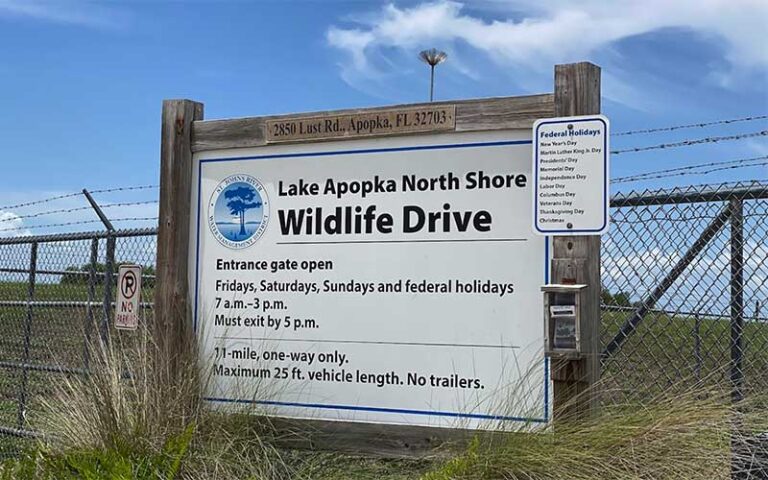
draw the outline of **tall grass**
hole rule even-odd
[[[204,371],[199,367],[194,341],[190,340],[179,348],[174,364],[161,358],[148,332],[144,329],[135,333],[115,335],[109,344],[96,342],[91,349],[93,353],[89,375],[66,379],[50,398],[43,399],[42,407],[45,412],[39,430],[50,433],[53,446],[60,449],[78,449],[87,448],[122,451],[126,449],[156,451],[161,448],[169,438],[179,435],[199,422],[201,413],[200,394],[204,385]]]
[[[753,433],[766,428],[766,411],[757,400],[734,407],[724,392],[699,386],[680,392],[663,394],[643,403],[606,406],[591,419],[577,419],[562,418],[548,428],[535,431],[532,425],[523,427],[520,432],[502,435],[477,435],[465,452],[449,460],[433,471],[423,476],[423,480],[493,479],[528,480],[576,479],[637,480],[655,479],[698,480],[730,479],[733,472],[745,468],[752,460],[746,444]],[[768,475],[768,465],[764,465],[764,474]],[[761,467],[752,464],[753,472]]]
[[[34,428],[47,434],[21,461],[6,463],[0,471],[0,478],[31,478],[200,479],[235,479],[275,480],[295,477],[294,472],[282,459],[272,443],[275,434],[267,422],[250,411],[219,413],[208,408],[202,399],[210,377],[210,371],[199,357],[194,337],[190,335],[170,355],[154,342],[149,331],[145,329],[128,334],[115,334],[111,343],[95,342],[91,348],[93,354],[88,375],[68,378],[54,388],[54,395],[42,400],[42,414]]]

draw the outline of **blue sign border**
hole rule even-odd
[[[608,157],[609,153],[607,144],[609,133],[608,125],[604,119],[600,117],[587,117],[567,120],[561,120],[545,121],[537,124],[534,134],[533,149],[534,147],[534,169],[533,173],[534,187],[534,197],[533,201],[534,209],[534,221],[533,226],[536,232],[544,234],[555,234],[564,233],[569,234],[592,233],[602,232],[607,227],[609,213],[608,198],[609,179],[607,174],[608,168]],[[539,228],[538,215],[538,165],[539,161],[538,144],[539,128],[543,125],[586,122],[588,121],[599,121],[603,123],[605,132],[603,141],[604,145],[603,147],[604,157],[603,161],[605,174],[603,188],[603,222],[600,228],[595,229],[577,230],[573,229],[555,230],[542,230]]]
[[[233,161],[317,157],[333,155],[343,155],[431,150],[488,147],[532,144],[532,140],[514,140],[510,141],[482,142],[402,147],[310,152],[229,157],[202,159],[198,160],[196,239],[194,306],[193,313],[193,328],[197,333],[198,314],[200,242],[201,220],[202,215],[201,194],[203,164]],[[516,421],[536,423],[547,423],[549,419],[549,360],[544,357],[544,382],[543,415],[538,418],[440,411],[397,409],[393,408],[307,403],[213,397],[204,397],[205,401],[235,404],[253,404],[269,406],[277,406],[385,413],[494,420]],[[545,250],[544,261],[544,284],[549,283],[549,239],[544,237]]]

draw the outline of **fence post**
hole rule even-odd
[[[737,402],[743,399],[743,360],[744,292],[743,267],[744,263],[743,250],[744,237],[743,226],[743,205],[740,199],[730,199],[731,217],[730,225],[731,229],[731,263],[730,268],[731,272],[730,291],[731,337],[731,367],[730,378],[732,386],[732,401]]]
[[[104,285],[103,308],[103,318],[100,327],[100,338],[104,345],[107,345],[109,341],[109,327],[111,322],[112,306],[112,288],[114,268],[116,238],[113,231],[109,231],[107,238]]]
[[[153,335],[160,352],[171,359],[178,351],[179,342],[184,342],[191,331],[191,314],[192,302],[189,295],[188,281],[189,243],[191,223],[189,202],[191,198],[193,174],[191,142],[192,122],[203,119],[203,104],[189,100],[164,100],[162,109],[159,220],[156,272]]]
[[[111,232],[115,230],[112,224],[108,218],[95,200],[87,189],[83,189],[82,192],[93,209],[107,230]]]
[[[28,366],[30,362],[31,336],[33,313],[33,303],[35,296],[35,290],[38,250],[38,242],[32,242],[30,249],[30,263],[28,279],[27,305],[24,329],[24,336],[22,366],[22,383],[20,392],[17,419],[18,429],[24,430],[25,423],[28,382],[29,384],[29,371]]]
[[[96,289],[96,273],[98,258],[98,253],[99,239],[94,237],[91,241],[90,252],[87,299],[88,301],[86,321],[86,325],[84,325],[84,333],[83,356],[84,368],[88,370],[90,363],[90,345],[94,324],[94,305]]]
[[[582,319],[581,344],[585,357],[579,360],[553,360],[551,367],[553,383],[553,407],[555,418],[576,419],[590,415],[596,410],[599,400],[594,391],[594,386],[600,377],[600,332],[601,328],[600,301],[601,284],[600,277],[600,236],[555,236],[552,241],[553,251],[551,266],[552,283],[582,283],[588,285],[582,299],[586,302],[588,315]],[[600,114],[600,67],[587,62],[555,66],[555,117]]]
[[[730,311],[731,319],[730,323],[731,351],[730,380],[732,389],[731,398],[733,403],[737,404],[744,398],[743,385],[743,326],[744,321],[743,276],[743,243],[744,239],[743,230],[743,206],[742,199],[730,199],[729,206],[731,211],[730,224],[730,233],[731,237],[730,248]],[[732,454],[731,467],[731,478],[740,478],[743,467],[740,456],[744,454],[744,449],[748,448],[741,439],[744,431],[737,405],[737,411],[732,421],[731,450]]]
[[[82,192],[106,229],[108,233],[105,266],[104,290],[103,305],[103,319],[100,325],[100,338],[104,345],[107,345],[109,341],[109,328],[111,317],[112,289],[115,254],[115,245],[116,239],[114,235],[115,230],[113,225],[87,189],[83,189]]]

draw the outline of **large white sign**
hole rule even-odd
[[[478,428],[547,421],[550,414],[548,367],[543,354],[542,284],[547,283],[547,240],[531,233],[531,132],[521,131],[448,134],[213,151],[195,155],[195,191],[193,198],[192,270],[196,328],[201,337],[202,352],[211,364],[213,381],[206,399],[217,405],[250,403],[266,406],[271,414],[298,418]]]
[[[602,114],[592,116],[568,117],[540,120],[533,125],[534,146],[533,155],[534,186],[533,191],[534,199],[533,228],[536,233],[542,235],[597,235],[607,232],[609,224],[609,144],[609,122]]]

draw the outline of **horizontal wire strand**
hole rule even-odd
[[[93,210],[92,206],[85,206],[81,207],[76,207],[72,208],[47,211],[32,214],[20,215],[15,215],[11,217],[0,219],[0,223],[15,221],[23,219],[35,218],[48,215],[72,213],[79,211]],[[101,209],[127,206],[131,206],[155,204],[160,203],[156,200],[147,200],[149,201],[126,202],[122,202],[110,204],[100,205]]]
[[[698,139],[687,140],[679,142],[667,143],[648,146],[636,147],[611,151],[610,153],[616,155],[624,153],[633,153],[659,149],[676,148],[708,143],[716,143],[724,141],[732,141],[758,137],[768,135],[768,130],[761,130],[763,131],[726,136],[706,137]]]
[[[83,195],[81,191],[72,193],[54,196],[39,200],[12,205],[0,206],[0,211],[15,209],[52,202],[63,199],[75,197]],[[139,185],[141,186],[114,187],[89,191],[89,193],[108,193],[124,191],[130,191],[152,189],[159,188],[159,185]]]
[[[702,128],[717,125],[724,125],[741,122],[744,122],[768,119],[768,115],[756,115],[732,119],[728,119],[682,125],[633,130],[612,133],[611,136],[627,136],[632,135],[674,131],[683,129]]]
[[[24,226],[0,229],[0,232],[15,231],[20,231],[45,228],[87,224],[102,223],[100,220],[87,220],[83,221],[76,221],[42,225]],[[120,218],[110,219],[111,222],[142,221],[158,220],[160,217],[126,217],[124,218]]]
[[[626,183],[653,179],[664,178],[687,175],[702,175],[724,170],[743,168],[749,168],[768,164],[768,162],[746,164],[749,162],[756,162],[762,160],[768,160],[768,155],[764,156],[719,162],[712,162],[681,167],[648,172],[622,177],[618,177],[611,180],[612,184]],[[707,170],[701,171],[694,171],[706,167],[718,167]]]

